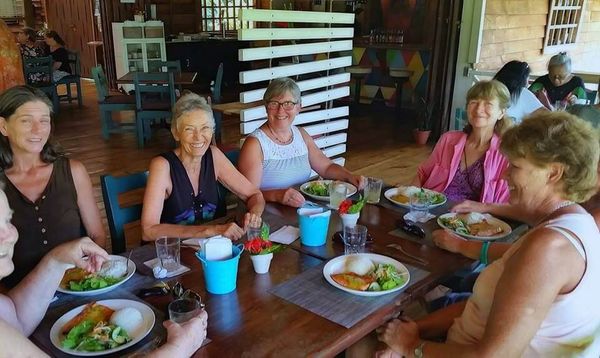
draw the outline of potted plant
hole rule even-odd
[[[338,208],[338,212],[342,220],[344,227],[354,227],[357,223],[360,216],[360,212],[362,209],[366,201],[364,197],[360,196],[358,201],[353,202],[351,199],[347,199],[341,202]]]
[[[431,122],[433,110],[433,103],[428,103],[424,97],[420,96],[415,107],[417,112],[416,115],[416,127],[413,131],[413,135],[415,142],[419,145],[425,145],[428,139],[431,132]]]
[[[248,237],[248,239],[244,244],[244,249],[250,253],[254,269],[257,274],[263,274],[269,272],[270,263],[273,257],[273,253],[279,251],[282,247],[281,245],[272,243],[269,239],[269,227],[264,224],[262,225],[259,236]]]

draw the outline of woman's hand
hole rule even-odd
[[[208,315],[203,309],[197,316],[184,323],[179,324],[169,320],[164,321],[163,325],[167,330],[167,341],[164,346],[165,349],[169,349],[169,352],[175,354],[174,356],[189,357],[201,347],[202,343],[206,337],[207,331],[207,323]]]
[[[261,216],[255,213],[249,212],[247,212],[244,217],[244,227],[245,229],[249,227],[260,228],[262,224],[262,220]]]
[[[465,200],[451,208],[451,212],[461,213],[480,212],[486,212],[487,208],[486,204],[479,202],[469,200]]]
[[[418,346],[420,338],[417,323],[407,318],[403,317],[400,319],[395,319],[390,321],[377,329],[378,339],[388,345],[391,350],[403,356],[412,356],[414,349]]]
[[[287,188],[289,189],[282,190],[282,193],[280,201],[282,204],[293,207],[300,207],[304,204],[305,200],[304,196],[299,192],[296,190],[292,188]]]
[[[366,177],[365,177],[361,175],[353,175],[351,178],[350,183],[357,187],[358,190],[363,190],[366,185],[367,182]]]
[[[447,230],[439,229],[432,232],[432,238],[435,245],[443,249],[454,253],[458,253],[462,254],[462,245],[468,241],[465,239]]]
[[[216,230],[215,230],[217,235],[221,235],[235,241],[241,238],[244,234],[244,230],[241,228],[235,223],[225,223],[227,224],[220,225],[216,225]]]
[[[85,237],[67,242],[56,247],[49,252],[47,256],[50,261],[60,264],[65,265],[65,268],[74,265],[83,269],[89,272],[95,272],[100,269],[104,261],[108,260],[109,256],[107,252],[95,243],[88,237]]]

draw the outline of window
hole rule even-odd
[[[7,19],[12,19],[21,18],[24,16],[24,9],[23,0],[0,0],[0,18],[6,19],[8,20],[7,23],[11,23],[13,22]]]
[[[546,35],[544,41],[544,54],[554,54],[563,50],[567,50],[576,43],[582,16],[582,11],[586,0],[550,0],[550,9],[546,29]]]
[[[254,8],[254,0],[202,0],[202,27],[203,31],[210,31],[235,30],[241,27],[241,23],[238,19],[238,13],[241,8]]]

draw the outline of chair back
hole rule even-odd
[[[67,50],[68,54],[68,59],[69,65],[71,68],[71,75],[77,76],[81,76],[81,69],[80,56],[78,52],[70,50]]]
[[[102,192],[111,238],[112,250],[113,254],[121,253],[126,251],[126,242],[124,232],[124,225],[141,219],[142,203],[124,208],[120,206],[118,198],[120,194],[146,187],[148,172],[145,172],[140,172],[125,176],[117,177],[110,175],[102,175],[100,179]]]
[[[53,86],[52,79],[53,70],[52,65],[53,61],[51,56],[47,56],[45,57],[34,57],[24,58],[23,63],[23,71],[28,84],[36,87]],[[29,80],[30,74],[38,74],[37,76],[42,79],[42,81],[30,82]]]
[[[599,90],[590,90],[586,88],[585,89],[586,94],[588,101],[589,99],[589,104],[593,104],[592,105],[596,103],[596,98],[598,91]]]
[[[142,72],[134,72],[134,80],[136,103],[136,111],[151,110],[154,108],[144,108],[146,104],[156,103],[156,97],[160,97],[159,101],[169,101],[169,111],[172,109],[175,103],[175,89],[173,72],[156,72],[152,73]],[[149,95],[148,99],[144,98]]]
[[[109,95],[107,79],[102,67],[99,65],[92,68],[91,71],[92,76],[95,82],[98,101],[102,102]]]
[[[160,72],[174,72],[181,73],[181,64],[179,60],[175,60],[171,61],[162,61],[159,66]]]
[[[212,103],[221,103],[222,98],[221,97],[221,91],[223,75],[223,63],[220,63],[215,77],[214,86],[212,90]]]

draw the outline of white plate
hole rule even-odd
[[[137,301],[122,299],[109,299],[96,302],[108,307],[116,311],[117,310],[128,307],[136,308],[142,315],[143,322],[141,327],[136,332],[132,333],[127,332],[132,339],[130,342],[114,348],[103,351],[93,352],[85,352],[66,349],[61,346],[61,340],[65,338],[61,332],[64,325],[70,320],[82,311],[85,306],[84,304],[69,311],[62,316],[55,322],[50,331],[50,339],[53,345],[58,349],[66,353],[78,356],[96,356],[108,354],[120,351],[134,345],[140,341],[151,331],[154,326],[155,320],[155,315],[151,308],[145,304]]]
[[[323,274],[326,280],[333,286],[349,293],[361,296],[368,296],[370,297],[379,296],[395,292],[400,290],[406,286],[410,280],[410,274],[406,266],[394,259],[383,255],[367,253],[359,253],[361,254],[346,255],[337,257],[329,261],[323,268]],[[375,265],[380,264],[391,264],[396,267],[399,273],[407,276],[406,282],[402,285],[389,290],[381,291],[364,291],[354,290],[343,286],[334,281],[331,277],[332,274],[345,273],[345,261],[352,256],[361,256],[371,260]]]
[[[305,183],[300,186],[300,191],[304,194],[316,200],[327,201],[329,201],[329,196],[320,196],[312,194],[306,191],[306,189],[311,183],[318,182],[324,183],[328,188],[329,184],[332,180],[316,180],[314,181],[310,181]],[[349,183],[344,183],[347,187],[348,188],[346,197],[349,197],[353,195],[357,192],[357,188],[353,185]]]
[[[503,230],[502,232],[496,235],[483,237],[460,233],[456,232],[450,228],[444,225],[440,219],[452,218],[459,214],[455,213],[448,213],[441,215],[437,218],[437,222],[439,226],[454,232],[458,235],[467,238],[482,241],[490,241],[499,239],[511,234],[512,230],[509,224],[486,213],[482,215],[484,215],[489,223],[500,226]]]
[[[390,188],[384,192],[384,196],[389,200],[395,204],[405,208],[410,209],[410,203],[404,203],[397,201],[392,198],[393,196],[398,194],[400,190],[399,188]],[[442,193],[426,189],[422,189],[426,192],[437,194],[441,194],[444,198],[442,202],[436,203],[429,206],[430,209],[433,208],[440,206],[446,203],[447,199],[445,195]]]
[[[127,281],[132,277],[136,270],[136,265],[132,260],[128,260],[128,264],[127,273],[124,278],[120,281],[110,286],[99,289],[87,291],[74,291],[67,289],[63,288],[59,286],[57,290],[59,292],[79,296],[91,296],[100,294],[108,292],[116,288]],[[118,259],[127,260],[127,258],[119,255],[109,255],[111,259]]]

